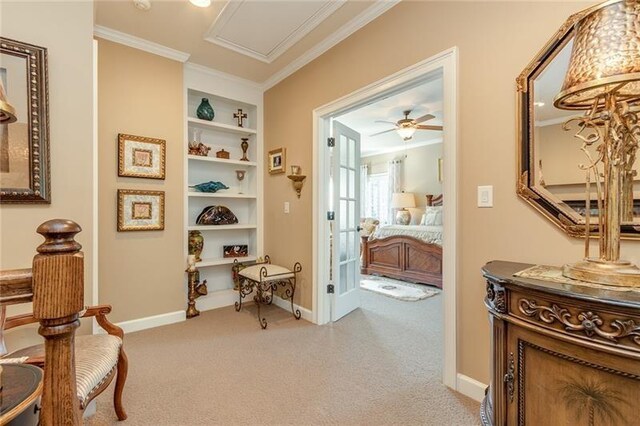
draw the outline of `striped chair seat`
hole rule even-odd
[[[116,336],[106,334],[102,335],[82,335],[76,337],[76,371],[77,393],[83,409],[87,399],[93,390],[100,386],[109,376],[117,366],[120,349],[122,345],[122,340]]]
[[[112,335],[105,334],[103,335],[84,335],[76,336],[75,341],[75,352],[77,395],[81,404],[81,408],[84,409],[89,395],[104,382],[117,367],[118,359],[122,341],[119,337]],[[7,355],[7,358],[13,358],[25,356],[44,359],[44,346],[41,344],[18,350],[12,353]]]

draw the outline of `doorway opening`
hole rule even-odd
[[[456,357],[456,274],[457,183],[456,179],[457,49],[453,48],[314,110],[314,257],[314,275],[313,310],[315,323],[323,324],[337,320],[360,306],[360,279],[361,219],[367,217],[385,222],[396,221],[397,207],[412,205],[405,200],[413,193],[413,205],[426,206],[428,196],[437,196],[440,188],[442,197],[441,264],[442,301],[443,363],[443,384],[455,389],[457,372]],[[391,162],[399,160],[401,170],[406,156],[414,157],[414,149],[440,144],[441,153],[432,164],[424,164],[443,182],[435,183],[429,191],[415,191],[414,182],[393,182],[403,172],[391,167],[377,173],[362,170],[362,154],[367,158],[373,156],[376,132],[389,141],[395,137],[396,145],[378,149],[391,151]],[[415,258],[403,254],[413,249],[400,243],[396,248],[398,266],[411,278],[411,273],[431,269],[435,276],[436,268],[418,264],[424,254],[419,249]],[[431,103],[417,99],[428,91],[439,93]],[[387,109],[385,118],[373,117],[369,110],[376,108]],[[412,123],[413,133],[410,138],[402,131],[403,123]],[[413,221],[420,223],[428,216],[415,210]],[[376,124],[378,131],[364,124],[377,120],[389,122]],[[362,193],[369,194],[371,200],[361,203]],[[407,276],[391,274],[392,279],[407,279]],[[397,192],[389,193],[392,183],[396,183]],[[380,216],[375,219],[362,213]],[[373,268],[376,273],[386,270]],[[422,276],[416,281],[425,282]],[[360,144],[365,148],[361,153]]]

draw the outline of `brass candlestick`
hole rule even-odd
[[[207,282],[205,279],[201,284],[200,281],[199,272],[195,265],[195,255],[188,255],[188,267],[186,271],[188,274],[188,306],[186,312],[186,318],[192,318],[199,315],[200,311],[196,307],[196,299],[204,295],[208,295]]]
[[[239,160],[244,161],[250,161],[247,156],[248,146],[249,148],[248,139],[249,138],[241,138],[242,141],[241,146],[243,153],[243,157]]]

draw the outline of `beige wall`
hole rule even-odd
[[[459,156],[457,169],[459,185],[459,271],[458,280],[459,372],[486,383],[489,379],[489,340],[487,316],[483,303],[485,285],[480,273],[483,263],[493,259],[499,259],[560,265],[581,257],[581,242],[566,236],[515,195],[516,159],[515,78],[570,14],[595,2],[403,2],[270,90],[265,95],[265,150],[285,145],[292,160],[303,166],[307,175],[312,173],[312,110],[399,70],[454,46],[459,47]],[[275,258],[300,259],[305,267],[300,301],[308,308],[311,304],[311,240],[312,236],[311,183],[308,179],[300,201],[291,197],[290,183],[286,178],[265,176],[265,208],[266,250]],[[476,186],[494,184],[494,209],[476,208]],[[293,200],[291,215],[280,213],[284,199]],[[640,250],[637,244],[629,247],[627,257],[639,258]]]
[[[183,216],[183,67],[181,63],[121,45],[99,39],[98,56],[99,216],[99,302],[113,305],[112,320],[118,322],[181,310],[185,303],[184,299]],[[117,177],[117,133],[152,137],[166,140],[166,180]],[[117,214],[117,189],[165,190],[165,231],[116,232]]]
[[[93,147],[92,105],[93,69],[92,61],[93,9],[91,2],[60,2],[56,3],[12,2],[3,1],[0,5],[0,32],[2,36],[48,48],[51,187],[51,205],[0,205],[0,269],[8,269],[30,267],[35,249],[44,239],[34,232],[38,225],[47,220],[55,218],[64,218],[74,220],[84,229],[77,237],[85,254],[85,302],[90,303],[92,295],[92,265],[93,223],[92,208],[93,186],[92,169]],[[8,338],[10,347],[19,347],[30,341],[19,341],[18,333]],[[29,330],[32,337],[36,336],[34,330]]]
[[[443,143],[430,145],[409,149],[405,151],[382,154],[362,158],[362,164],[369,164],[369,173],[373,174],[378,173],[383,173],[388,171],[388,162],[394,159],[402,159],[404,156],[404,161],[403,191],[415,194],[416,206],[426,206],[426,194],[438,195],[442,193],[442,184],[438,179],[438,159],[442,158],[443,148]]]

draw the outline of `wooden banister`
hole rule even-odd
[[[42,398],[42,410],[40,416],[40,426],[80,425],[82,416],[78,403],[74,356],[76,328],[80,326],[79,313],[83,310],[84,288],[84,260],[81,245],[74,240],[75,235],[81,231],[80,226],[72,221],[56,219],[48,221],[38,227],[37,232],[45,238],[45,242],[37,248],[38,253],[33,260],[32,276],[33,290],[33,314],[40,322],[39,332],[45,339],[45,351],[44,384]]]
[[[17,269],[15,270],[0,271],[0,304],[4,305],[30,302],[32,299],[32,269]]]

